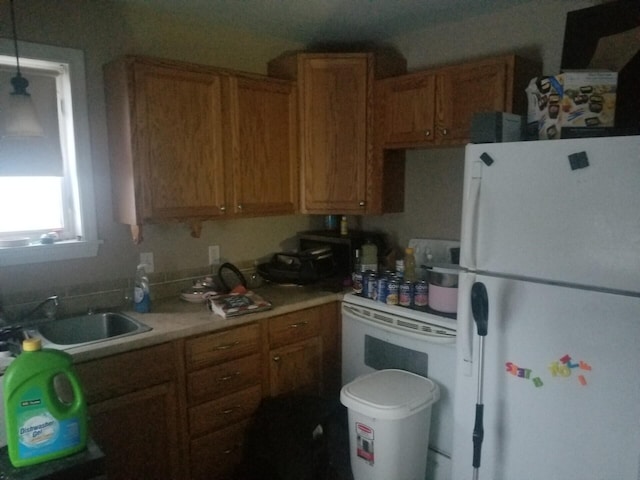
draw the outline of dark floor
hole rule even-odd
[[[237,480],[352,480],[349,457],[349,445],[347,423],[347,410],[336,398],[331,400],[309,396],[284,396],[263,401],[249,430],[247,441],[247,454],[238,473]]]

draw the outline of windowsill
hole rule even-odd
[[[0,266],[7,266],[38,263],[93,257],[97,256],[99,245],[103,243],[101,240],[93,241],[63,241],[52,244],[34,244],[26,246],[0,248]]]

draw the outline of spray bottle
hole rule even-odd
[[[151,311],[150,290],[150,285],[149,280],[146,274],[145,266],[141,264],[137,266],[134,289],[134,310],[141,313],[147,313]]]

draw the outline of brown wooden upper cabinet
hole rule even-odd
[[[177,220],[191,223],[193,236],[199,236],[201,221],[220,217],[294,213],[297,208],[297,175],[295,86],[290,82],[193,64],[138,57],[125,57],[104,66],[112,176],[112,186],[115,220],[132,226],[134,241],[142,241],[142,224]]]
[[[231,131],[228,137],[230,150],[226,157],[231,160],[233,180],[227,183],[233,188],[226,198],[232,199],[234,213],[248,215],[293,214],[298,210],[298,174],[297,129],[295,91],[293,83],[272,79],[236,75],[229,77],[230,95]]]
[[[540,74],[540,66],[513,55],[505,55],[457,65],[431,69],[377,81],[375,87],[375,94],[378,140],[383,148],[414,148],[434,146],[463,145],[469,142],[471,122],[474,112],[499,111],[526,114],[526,98],[524,90],[530,79]]]
[[[268,75],[298,81],[299,143],[301,166],[301,209],[303,213],[320,214],[354,214],[383,213],[386,209],[381,200],[381,192],[383,181],[380,165],[372,160],[373,147],[373,80],[406,72],[406,62],[399,56],[368,53],[298,53],[282,55],[268,63]]]

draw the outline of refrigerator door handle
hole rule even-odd
[[[457,316],[458,320],[458,336],[457,340],[461,355],[461,362],[459,366],[461,372],[464,376],[471,377],[473,373],[473,355],[474,323],[471,308],[471,290],[477,276],[471,272],[464,272],[459,279],[459,293],[458,312]]]
[[[469,183],[468,197],[465,202],[468,206],[463,215],[462,226],[462,249],[461,254],[463,261],[465,267],[474,270],[477,264],[476,253],[476,240],[477,226],[478,208],[480,192],[480,187],[482,179],[482,161],[474,161],[471,166],[471,173]]]

